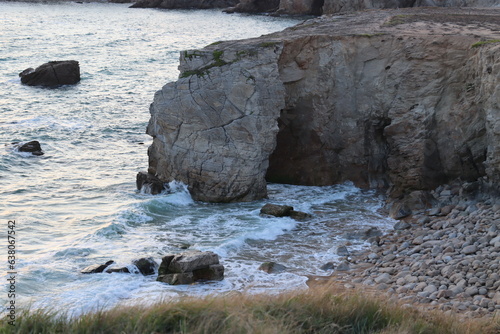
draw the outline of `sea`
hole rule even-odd
[[[347,235],[373,227],[386,231],[395,222],[379,213],[385,197],[372,191],[362,190],[349,183],[324,187],[268,184],[268,199],[248,203],[212,204],[193,201],[184,184],[173,181],[170,185],[174,192],[155,196],[136,190],[135,174],[148,168],[147,149],[153,140],[145,132],[154,93],[167,83],[177,79],[180,51],[203,47],[216,41],[249,38],[279,31],[302,22],[304,18],[235,14],[229,15],[217,10],[184,10],[130,9],[128,4],[62,2],[48,3],[0,2],[0,234],[2,238],[0,245],[0,303],[5,309],[14,301],[18,309],[42,309],[70,316],[126,305],[146,305],[177,300],[189,296],[221,295],[234,292],[275,294],[284,291],[307,289],[307,280],[310,275],[329,276],[333,271],[321,269],[328,262],[338,263],[343,260],[335,253],[338,247],[347,243],[351,252],[369,247],[363,240],[350,240]],[[150,256],[160,263],[163,256],[183,252],[187,250],[211,251],[218,254],[225,269],[225,280],[173,287],[156,281],[156,275],[105,273],[85,275],[79,272],[87,266],[113,260],[117,265],[132,268],[132,260]],[[81,82],[76,85],[52,88],[22,86],[18,75],[22,70],[54,60],[78,60],[81,68]],[[290,205],[313,216],[301,223],[288,217],[280,218],[261,217],[260,208],[267,203]],[[16,143],[38,140],[45,154],[40,156],[19,152]],[[282,273],[268,274],[258,269],[262,263],[273,261],[288,268]]]

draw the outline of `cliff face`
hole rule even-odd
[[[214,45],[198,51],[189,51],[181,56],[181,78],[175,83],[168,84],[155,95],[148,132],[155,138],[150,150],[150,172],[167,181],[174,179],[187,183],[195,199],[210,201],[254,200],[265,196],[265,180],[298,184],[323,185],[352,180],[359,186],[391,187],[394,195],[410,189],[430,189],[453,178],[473,179],[485,175],[500,183],[500,42],[493,42],[500,26],[500,10],[474,11],[427,9],[407,10],[375,11],[309,21],[280,33],[255,39]],[[490,42],[476,45],[481,40]]]

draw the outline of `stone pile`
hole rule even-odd
[[[471,196],[469,190],[472,184],[466,183],[461,185],[454,184],[439,188],[431,193],[437,200],[436,206],[396,224],[398,227],[404,222],[404,228],[391,231],[373,244],[367,253],[353,257],[350,261],[356,263],[353,267],[359,269],[344,275],[353,283],[359,283],[384,291],[401,301],[411,304],[424,304],[431,308],[437,308],[445,311],[466,313],[471,316],[500,313],[500,197],[483,192]],[[488,180],[479,180],[476,188],[484,188]]]

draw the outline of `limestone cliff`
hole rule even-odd
[[[155,94],[148,131],[155,138],[149,150],[151,172],[166,182],[175,179],[187,183],[195,199],[210,201],[254,200],[265,196],[265,180],[298,184],[323,185],[351,180],[360,186],[392,188],[392,194],[413,189],[430,189],[453,178],[474,179],[487,174],[495,183],[500,181],[500,10],[402,9],[385,11],[372,11],[332,18],[322,17],[275,34],[249,40],[226,42],[181,54],[180,79]]]

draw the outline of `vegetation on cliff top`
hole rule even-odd
[[[320,287],[297,293],[289,293],[276,296],[248,296],[237,293],[224,297],[210,297],[202,299],[186,299],[173,303],[162,303],[149,307],[123,307],[84,315],[78,318],[68,319],[52,312],[36,311],[20,314],[16,320],[16,327],[8,325],[5,319],[0,321],[0,333],[198,333],[367,333],[434,333],[438,334],[459,333],[497,333],[500,329],[500,320],[461,320],[441,314],[429,312],[422,313],[413,309],[398,306],[387,301],[359,294],[347,294],[331,287]]]

